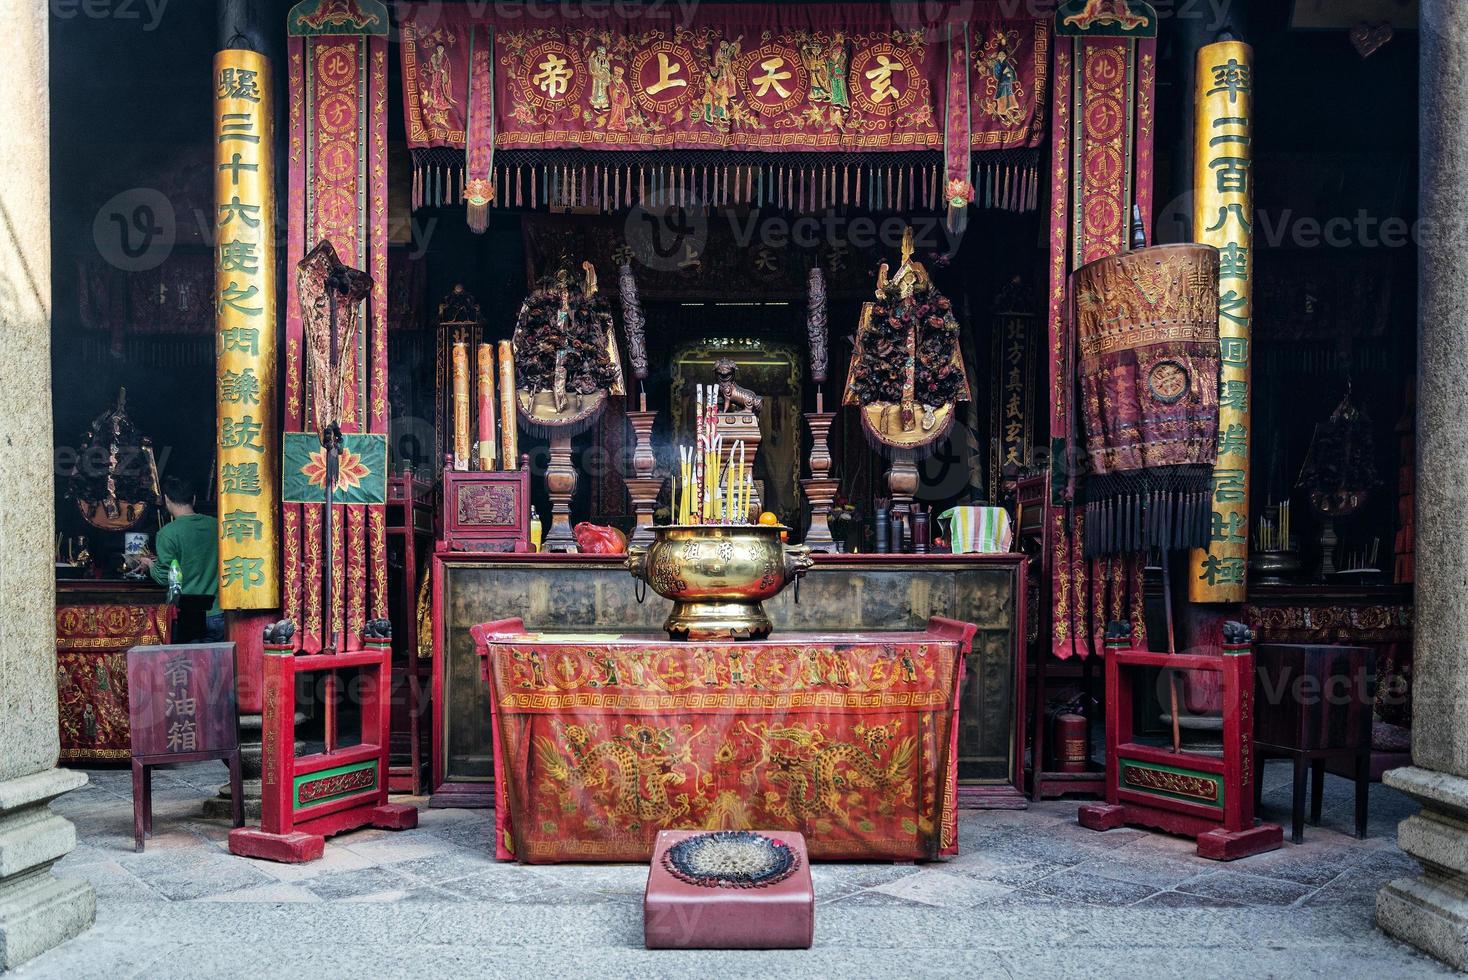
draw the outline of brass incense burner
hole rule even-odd
[[[760,639],[768,636],[774,626],[762,607],[762,601],[774,597],[813,566],[809,547],[785,545],[781,539],[782,525],[666,525],[653,527],[654,542],[648,547],[632,546],[625,563],[632,576],[675,604],[664,626],[672,639]]]

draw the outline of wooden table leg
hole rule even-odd
[[[144,811],[148,804],[144,788],[144,775],[145,767],[134,758],[132,766],[133,815],[135,846],[135,851],[141,853],[144,849]]]
[[[1303,843],[1303,830],[1308,759],[1302,754],[1296,753],[1293,758],[1292,843],[1297,844]]]
[[[143,828],[145,836],[151,838],[153,830],[153,804],[151,791],[152,787],[152,769],[148,764],[142,764],[142,778],[144,805],[143,816]]]
[[[1325,759],[1317,758],[1311,761],[1311,789],[1310,824],[1318,826],[1321,818],[1325,777]]]
[[[1367,837],[1371,755],[1367,752],[1357,754],[1355,772],[1356,791],[1355,806],[1355,835],[1359,840]]]

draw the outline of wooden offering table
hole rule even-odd
[[[787,634],[760,641],[675,642],[663,635],[528,634],[518,618],[481,625],[472,630],[488,687],[495,768],[496,856],[536,863],[567,861],[647,861],[659,829],[751,829],[800,831],[814,859],[916,860],[957,853],[957,713],[965,657],[977,632],[974,625],[934,617],[924,632]]]
[[[1023,693],[1025,617],[1025,555],[1014,553],[986,555],[815,555],[815,567],[802,579],[798,605],[793,586],[764,604],[778,637],[797,632],[874,633],[922,631],[931,617],[940,616],[977,626],[961,698],[958,762],[960,806],[1022,808],[1026,802],[1019,789]],[[433,568],[433,806],[491,807],[495,772],[488,725],[489,701],[471,628],[489,621],[519,617],[531,631],[602,634],[657,633],[672,604],[649,590],[644,605],[636,601],[634,584],[622,555],[438,553]]]

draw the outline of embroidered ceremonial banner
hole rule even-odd
[[[67,591],[61,593],[55,610],[56,674],[61,762],[74,763],[116,762],[131,757],[126,651],[133,646],[163,644],[169,641],[171,611],[160,588],[151,599],[114,604],[109,602],[77,602],[73,591],[86,589],[83,583],[67,583]]]
[[[344,384],[353,391],[340,418],[344,433],[387,433],[387,56],[388,10],[380,0],[302,0],[287,15],[290,102],[288,260],[291,269],[322,240],[330,241],[345,264],[367,271],[374,280],[365,325],[354,348],[343,353]],[[333,609],[328,611],[332,630],[355,650],[364,620],[387,616],[387,559],[385,514],[382,504],[345,508],[345,519],[333,521]],[[283,504],[284,615],[302,625],[302,643],[307,653],[320,651],[323,631],[321,545],[323,516],[321,504]],[[294,274],[287,281],[285,429],[302,431],[310,412],[300,298]]]
[[[1218,320],[1221,361],[1217,460],[1213,473],[1212,535],[1208,550],[1194,550],[1188,566],[1189,599],[1195,602],[1244,602],[1246,595],[1249,516],[1248,503],[1251,425],[1251,354],[1253,185],[1252,180],[1252,48],[1237,41],[1209,44],[1199,50],[1196,65],[1196,88],[1194,236],[1200,242],[1217,246],[1220,255]]]
[[[996,298],[990,320],[991,340],[991,371],[997,372],[990,380],[990,434],[988,486],[990,500],[1000,500],[1006,471],[1017,474],[1033,464],[1037,371],[1039,336],[1035,301],[1017,279]]]
[[[1075,381],[1075,341],[1067,284],[1069,273],[1083,264],[1125,250],[1132,202],[1144,207],[1143,224],[1150,225],[1157,14],[1142,0],[1066,0],[1056,11],[1056,89],[1052,126],[1052,218],[1050,245],[1049,347],[1054,365],[1050,395],[1051,503],[1045,524],[1051,587],[1051,651],[1060,658],[1100,651],[1107,619],[1129,619],[1135,645],[1145,645],[1141,586],[1143,562],[1137,557],[1111,558],[1088,562],[1084,555],[1085,518],[1076,495],[1084,493],[1084,476],[1076,471],[1079,454],[1070,443],[1078,427],[1072,393]]]
[[[843,5],[761,4],[650,9],[621,14],[613,4],[602,17],[496,17],[492,5],[454,7],[435,2],[401,4],[404,99],[409,146],[465,148],[473,139],[469,123],[482,115],[471,82],[471,53],[493,25],[493,146],[503,149],[603,148],[798,151],[943,150],[946,117],[956,118],[949,90],[949,61],[956,53],[962,103],[970,103],[961,150],[1038,146],[1042,139],[1048,70],[1049,24],[1044,20],[1004,18],[1004,3],[933,5],[847,4]]]
[[[387,435],[379,433],[354,433],[343,435],[338,467],[338,478],[333,493],[334,504],[385,504],[387,477]],[[325,504],[325,452],[321,445],[319,434],[288,432],[283,434],[282,497],[286,503]],[[221,525],[221,533],[227,535],[227,531]]]
[[[957,701],[974,626],[935,618],[923,633],[793,635],[757,642],[672,642],[662,637],[525,634],[518,619],[472,628],[489,688],[496,778],[496,856],[534,863],[566,861],[647,861],[659,829],[790,829],[804,833],[814,859],[916,860],[956,853]]]
[[[220,535],[218,554],[219,603],[226,610],[274,609],[280,603],[279,514],[275,460],[278,442],[276,378],[277,350],[273,97],[271,66],[265,57],[253,51],[234,49],[217,52],[212,70],[215,89],[216,383],[218,426],[218,511],[222,533],[227,521],[235,533]]]
[[[972,67],[968,88],[972,106],[972,133],[970,141],[974,150],[1037,147],[1043,142],[1050,62],[1050,24],[1048,20],[990,20],[970,23],[968,52]]]

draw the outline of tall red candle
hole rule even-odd
[[[476,367],[478,390],[477,447],[478,469],[482,471],[494,470],[497,466],[497,452],[495,386],[496,367],[494,345],[482,342],[478,347]]]

